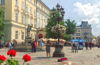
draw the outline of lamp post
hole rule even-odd
[[[64,12],[64,8],[61,7],[59,4],[56,5],[56,8],[54,8],[52,9],[52,15],[53,15],[53,18],[55,22],[55,25],[60,23],[61,20],[62,21],[64,17],[64,14],[65,12]],[[57,42],[57,45],[54,45],[55,46],[55,50],[53,54],[53,57],[64,57],[64,53],[61,52],[62,48],[63,48],[63,45],[60,44],[60,32],[59,29],[57,31],[58,34],[57,35],[58,35],[58,42]],[[59,27],[58,27],[59,28]]]
[[[63,20],[64,15],[65,11],[64,13],[64,8],[62,8],[58,3],[56,6],[56,10],[54,7],[52,10],[53,18],[55,22],[55,24],[59,24],[60,21]],[[59,41],[60,35],[59,33],[60,33],[58,29],[58,43],[59,45]],[[58,16],[57,17],[56,12],[58,12]]]

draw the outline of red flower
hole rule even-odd
[[[31,57],[27,54],[25,54],[22,59],[27,62],[27,61],[31,61]]]
[[[43,34],[39,34],[38,37],[43,37]]]
[[[7,58],[3,55],[1,56],[0,54],[0,59],[1,61],[5,61],[6,59]]]
[[[9,50],[7,53],[7,55],[14,56],[16,56],[16,51],[14,50]]]

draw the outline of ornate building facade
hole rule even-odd
[[[88,21],[82,21],[81,25],[76,27],[76,33],[72,35],[72,38],[77,39],[81,39],[79,38],[86,40],[87,42],[91,42],[92,40],[92,29],[90,24],[88,24]]]
[[[32,30],[30,31],[30,35],[34,40],[36,35],[37,31],[36,33],[38,26],[39,28],[43,27],[45,28],[46,23],[47,25],[47,20],[48,16],[44,15],[46,14],[49,15],[50,11],[48,7],[40,0],[0,0],[0,8],[1,8],[3,9],[5,14],[4,15],[6,22],[5,33],[4,37],[5,35],[5,40],[6,42],[9,41],[15,40],[20,43],[25,41],[25,38],[27,34],[27,29],[28,25],[31,25],[32,26]],[[39,7],[42,9],[38,10]],[[38,11],[40,11],[38,13],[37,10]],[[38,3],[39,2],[41,3]],[[39,13],[40,12],[42,12],[40,13]]]

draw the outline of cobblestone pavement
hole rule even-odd
[[[71,48],[69,47],[64,47],[63,52],[64,50],[65,56],[66,57],[67,57],[69,61],[71,61],[75,63],[75,65],[100,65],[100,49],[98,48],[94,48],[91,50],[84,50],[86,49],[82,50],[81,50],[77,53],[73,53],[71,52]],[[21,65],[22,65],[23,62],[22,57],[23,55],[27,53],[28,54],[32,57],[32,61],[29,63],[32,65],[59,65],[59,61],[58,63],[57,60],[59,58],[55,58],[51,57],[50,58],[46,57],[46,55],[45,51],[41,51],[39,52],[34,53],[28,52],[17,52],[17,56],[15,58],[19,60]],[[0,49],[0,55],[4,55],[8,58],[7,54],[6,56],[7,50],[8,49]],[[54,48],[52,48],[51,51],[52,51],[51,54],[53,54],[54,50]]]

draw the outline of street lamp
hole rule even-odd
[[[56,10],[54,7],[52,10],[53,20],[54,18],[55,24],[59,24],[60,21],[63,20],[64,15],[65,11],[64,13],[64,8],[62,8],[58,3],[56,6]],[[60,35],[59,33],[60,33],[58,29],[58,43],[59,45],[59,41]],[[58,12],[58,16],[57,17],[56,12]]]
[[[52,11],[53,18],[55,22],[55,26],[57,23],[59,26],[59,22],[62,20],[63,20],[65,12],[64,13],[64,8],[63,8],[58,4],[57,3],[56,8],[53,8]],[[60,44],[60,30],[58,29],[57,31],[58,35],[57,33],[58,37],[58,40],[57,45],[53,45],[55,46],[55,50],[53,54],[53,57],[64,57],[64,53],[61,52],[61,51],[63,47],[64,46]],[[59,28],[59,27],[58,26],[58,28]]]

